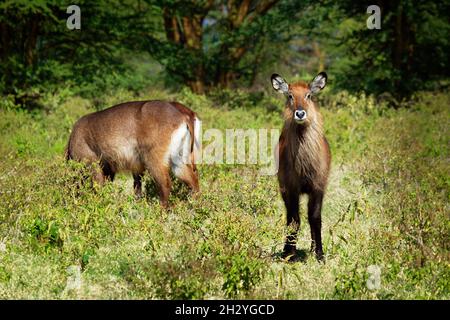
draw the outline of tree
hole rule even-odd
[[[164,29],[164,37],[159,38],[152,34],[146,34],[148,50],[165,66],[167,71],[174,77],[187,84],[194,92],[203,93],[207,87],[229,87],[237,79],[242,80],[249,85],[254,80],[265,44],[265,39],[269,39],[273,43],[282,43],[286,40],[289,33],[289,25],[305,5],[305,1],[289,1],[271,0],[253,1],[249,0],[233,1],[215,1],[211,0],[201,1],[174,0],[170,1],[156,1],[148,0],[147,4],[159,8],[162,16]]]
[[[95,77],[106,75],[114,71],[123,69],[123,54],[127,48],[121,42],[128,36],[127,31],[134,15],[136,15],[138,2],[134,1],[77,1],[81,9],[82,30],[69,30],[66,26],[66,19],[70,16],[66,12],[67,7],[73,2],[69,1],[45,0],[30,0],[28,1],[7,1],[0,4],[0,93],[15,95],[17,104],[26,104],[28,99],[34,99],[40,90],[50,91],[62,83],[67,84],[76,82],[78,86],[82,83],[91,81]]]
[[[450,28],[449,22],[450,3],[444,0],[431,3],[422,1],[402,0],[384,0],[370,2],[381,7],[381,29],[369,30],[364,23],[368,17],[366,13],[367,4],[343,0],[338,2],[338,7],[340,11],[340,19],[354,21],[347,30],[341,29],[333,44],[338,49],[334,51],[336,62],[339,57],[347,62],[336,66],[337,80],[341,87],[356,90],[364,90],[374,93],[390,92],[394,97],[401,98],[409,95],[415,90],[424,89],[449,76],[449,40]],[[334,2],[330,2],[325,5],[334,6]]]

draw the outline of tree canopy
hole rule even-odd
[[[366,25],[368,4],[343,0],[339,1],[237,0],[172,0],[168,1],[148,0],[78,1],[77,5],[81,8],[81,30],[69,30],[66,26],[68,1],[47,0],[11,1],[0,3],[0,91],[5,94],[13,94],[18,100],[38,94],[43,88],[56,90],[65,85],[79,86],[95,82],[106,87],[106,78],[113,74],[127,74],[131,80],[137,67],[126,62],[144,55],[162,67],[165,79],[174,84],[187,86],[196,93],[205,93],[217,87],[258,87],[258,79],[280,69],[292,75],[311,74],[326,69],[336,87],[378,94],[387,92],[397,97],[404,97],[421,88],[448,85],[449,63],[449,3],[443,0],[431,3],[411,0],[374,1],[381,9],[381,29],[368,29]]]

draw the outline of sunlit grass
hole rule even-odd
[[[286,263],[279,258],[285,230],[284,208],[275,176],[260,176],[255,166],[200,166],[201,195],[191,198],[181,184],[176,184],[170,200],[172,206],[168,212],[160,208],[153,187],[147,188],[147,200],[134,200],[130,176],[123,175],[99,190],[80,184],[79,178],[86,170],[82,165],[64,162],[63,152],[72,124],[80,115],[127,100],[148,99],[169,99],[184,102],[198,113],[206,128],[281,128],[281,103],[275,96],[249,102],[244,93],[224,95],[232,100],[223,108],[211,99],[184,91],[176,94],[158,90],[144,92],[138,97],[124,91],[94,102],[76,97],[63,101],[54,96],[47,113],[29,113],[9,108],[0,108],[0,298],[19,298],[57,299],[62,298],[106,298],[121,299],[190,298],[331,299],[335,298],[374,299],[450,299],[449,238],[449,94],[419,93],[413,107],[390,110],[366,96],[355,97],[346,93],[322,97],[322,106],[327,136],[333,152],[332,172],[323,210],[323,233],[326,264],[320,264],[309,254],[310,238],[303,198],[298,248],[303,258],[297,263]],[[381,286],[375,290],[369,290],[366,285],[370,264],[381,267]]]

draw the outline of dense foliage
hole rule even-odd
[[[377,4],[381,9],[381,29],[370,30],[363,24],[355,24],[355,20],[363,21],[369,15],[364,13],[369,4],[362,2],[356,5],[354,1],[341,1],[337,1],[339,10],[344,15],[351,18],[344,23],[353,25],[343,30],[341,34],[336,37],[340,43],[339,47],[346,62],[335,66],[339,70],[336,74],[339,84],[349,89],[380,93],[388,92],[395,97],[402,97],[410,94],[416,90],[431,88],[448,87],[448,77],[450,70],[450,62],[448,54],[450,47],[450,2],[444,0],[431,2],[407,0],[382,1],[371,1],[370,4]],[[447,79],[447,82],[438,82],[442,79]]]
[[[447,1],[439,1],[432,4],[406,0],[379,1],[381,12],[381,29],[367,29],[367,5],[363,3],[355,5],[353,1],[287,1],[283,0],[241,1],[130,0],[122,1],[77,1],[81,11],[81,30],[68,30],[66,24],[69,14],[65,12],[71,1],[41,0],[24,1],[11,0],[0,3],[0,92],[13,95],[18,103],[28,106],[34,103],[48,90],[62,90],[70,86],[85,95],[96,95],[95,91],[127,86],[127,89],[138,90],[154,81],[163,66],[164,72],[160,75],[168,86],[188,85],[196,93],[209,92],[216,87],[245,87],[260,88],[274,70],[283,70],[292,75],[314,74],[321,70],[328,70],[336,88],[380,94],[386,92],[398,99],[409,95],[416,89],[448,87],[449,61],[449,10]],[[137,68],[135,64],[146,64],[148,68]],[[146,72],[136,74],[137,69]]]

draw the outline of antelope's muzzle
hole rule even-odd
[[[305,121],[307,117],[307,115],[306,111],[300,108],[294,111],[294,119],[297,123],[301,123]]]

